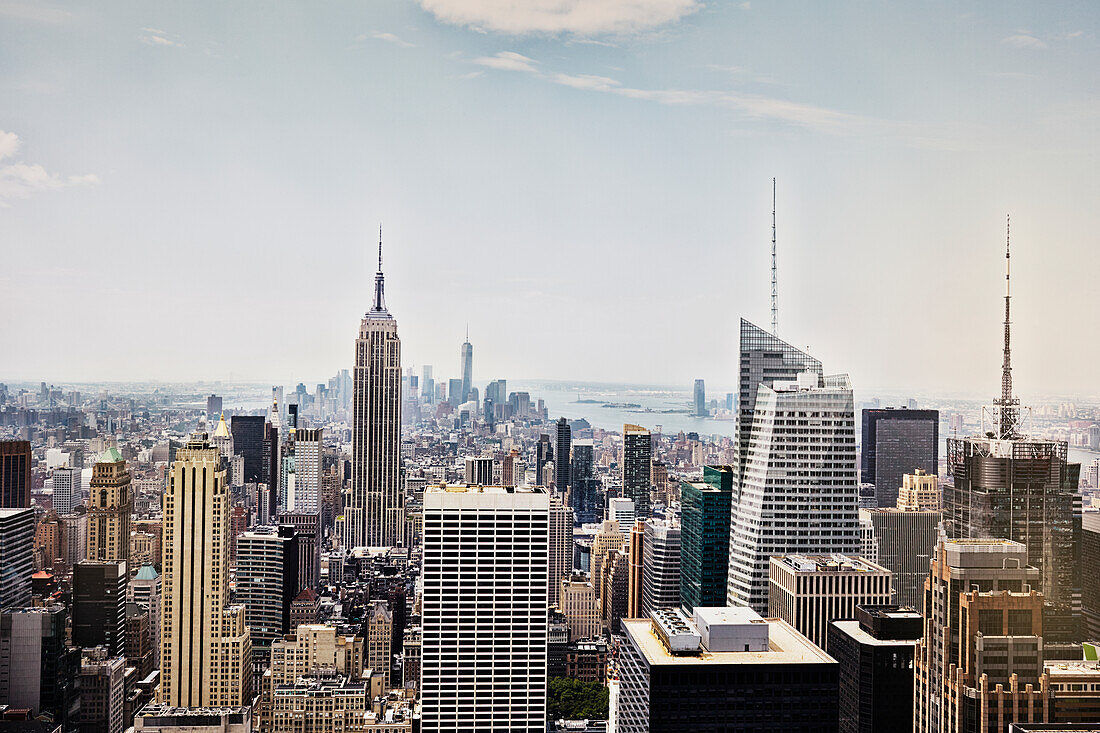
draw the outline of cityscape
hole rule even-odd
[[[1069,252],[1087,274],[1093,261],[1085,240],[1052,245],[1020,191],[974,213],[950,276],[968,284],[952,309],[949,282],[917,278],[932,249],[898,244],[873,282],[843,281],[783,226],[808,189],[773,174],[751,181],[747,244],[676,244],[636,270],[649,245],[580,238],[592,259],[545,246],[530,261],[522,243],[498,235],[484,251],[418,241],[411,220],[433,206],[402,184],[362,208],[353,246],[303,238],[270,281],[260,277],[282,246],[234,233],[175,250],[171,233],[147,245],[176,259],[127,264],[127,235],[97,206],[124,206],[108,175],[58,174],[20,160],[25,145],[62,132],[32,123],[31,96],[19,112],[0,112],[0,237],[7,259],[0,389],[0,733],[890,733],[1100,733],[1100,407],[1091,312],[1068,317],[1081,293],[1052,276],[1036,252]],[[394,53],[505,39],[521,52],[454,51],[446,88],[504,72],[549,86],[650,102],[656,97],[602,75],[552,73],[549,60],[648,53],[726,36],[761,3],[418,0],[383,9],[274,3],[262,38],[312,32],[319,18],[375,24],[334,49]],[[136,23],[139,52],[203,52],[186,74],[161,61],[111,64],[120,87],[147,72],[185,119],[188,93],[209,102],[200,64],[247,64],[236,50],[198,35],[251,17],[250,10],[97,8],[0,0],[0,58],[21,62],[0,79],[19,95],[48,95],[26,80],[50,66],[32,47],[39,41],[106,44],[112,22]],[[729,92],[717,103],[671,88],[658,105],[736,109],[728,145],[869,125],[852,114]],[[1063,43],[1095,44],[1096,8],[978,7],[951,21],[1010,28],[997,51],[1054,53]],[[56,268],[33,309],[22,297],[34,248]],[[624,262],[606,280],[635,279],[634,289],[584,287],[604,248]],[[201,217],[205,191],[156,203],[166,223]],[[316,203],[303,182],[301,210],[268,201],[272,241]],[[400,73],[384,65],[370,75],[407,112]],[[508,89],[504,106],[538,108],[547,92]],[[448,112],[401,124],[448,138]],[[97,280],[95,300],[64,292],[78,270]],[[555,257],[586,273],[571,284],[537,262]],[[164,98],[123,105],[138,118],[163,114]],[[853,11],[840,1],[811,10],[832,24]],[[510,319],[533,301],[540,317],[520,334]],[[241,108],[263,104],[270,59]],[[231,176],[268,176],[241,150]],[[89,232],[56,252],[54,236],[71,225]],[[865,311],[866,321],[838,323],[848,299]],[[162,173],[181,187],[187,151]],[[689,289],[674,271],[700,251]],[[1067,88],[1096,74],[1058,67]],[[317,63],[288,43],[286,65]],[[489,251],[476,279],[460,268]],[[775,130],[797,112],[820,120]],[[745,296],[738,262],[755,267]],[[352,195],[318,185],[342,207]],[[1087,153],[1095,163],[1095,108]],[[513,216],[491,207],[471,218]],[[166,133],[163,148],[190,143]]]

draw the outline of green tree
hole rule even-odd
[[[554,677],[549,680],[548,707],[548,715],[550,720],[566,719],[571,720],[585,719],[596,720],[607,720],[609,710],[609,689],[600,683],[585,682],[570,678]]]

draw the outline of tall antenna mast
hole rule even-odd
[[[998,426],[1001,439],[1009,439],[1017,437],[1017,429],[1019,421],[1019,401],[1013,397],[1010,337],[1010,215],[1006,215],[1006,276],[1004,338],[1001,395],[1000,399],[995,401],[995,405],[999,408],[999,422]]]
[[[778,336],[778,306],[777,283],[776,240],[776,180],[773,176],[773,209],[771,263],[771,300],[772,334]]]

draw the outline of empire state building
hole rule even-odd
[[[355,346],[355,363],[353,383],[353,478],[345,509],[344,542],[346,547],[387,547],[404,543],[404,503],[399,480],[401,414],[401,344],[397,332],[397,322],[385,306],[381,233],[380,229],[378,270],[375,279],[373,307],[362,318]]]

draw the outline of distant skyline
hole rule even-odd
[[[460,377],[460,348],[469,322],[476,385],[494,378],[690,385],[696,377],[726,389],[737,381],[737,320],[770,324],[771,177],[778,178],[779,336],[822,360],[826,373],[849,372],[858,396],[879,392],[996,395],[1000,380],[1005,213],[1013,214],[1013,382],[1020,398],[1097,393],[1096,301],[1100,71],[1095,3],[978,3],[893,4],[788,2],[423,0],[419,2],[234,5],[124,2],[108,4],[0,2],[0,240],[3,244],[0,381],[247,381],[311,385],[352,364],[358,321],[370,306],[379,221],[385,225],[386,303],[398,322],[405,368],[433,364],[437,381]]]

